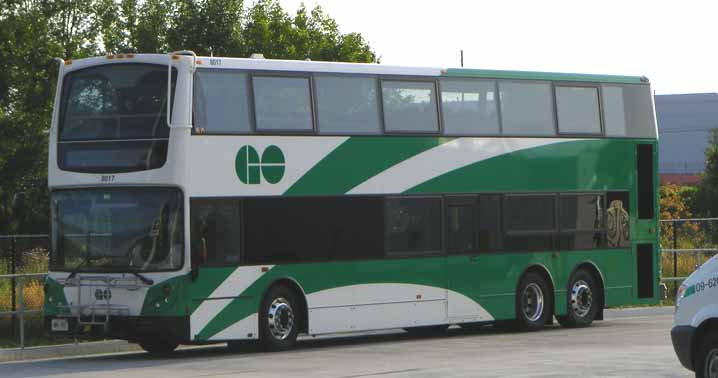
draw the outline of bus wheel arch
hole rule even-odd
[[[259,303],[259,309],[261,312],[261,307],[264,297],[269,293],[271,289],[277,286],[282,286],[292,290],[299,302],[299,309],[296,310],[301,317],[302,321],[299,328],[299,333],[308,333],[308,308],[305,291],[298,282],[292,278],[288,277],[282,277],[273,281],[265,290]]]
[[[524,280],[527,276],[532,276],[537,275],[541,277],[546,284],[546,296],[545,301],[548,306],[544,306],[544,311],[546,311],[545,320],[544,324],[552,324],[555,304],[555,297],[554,293],[555,287],[554,281],[548,269],[543,264],[535,264],[526,268],[519,277],[516,287],[516,301],[515,308],[517,316],[517,321],[519,321],[518,316],[519,307],[518,303],[518,299],[521,294],[521,287]]]

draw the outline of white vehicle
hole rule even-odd
[[[718,377],[718,256],[714,256],[688,277],[680,287],[677,294],[675,318],[671,333],[672,340],[675,351],[681,363],[687,368],[694,371],[696,377]]]

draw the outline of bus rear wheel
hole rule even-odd
[[[546,323],[552,307],[551,295],[549,291],[549,286],[545,278],[541,275],[535,272],[529,272],[523,276],[519,283],[516,296],[516,312],[517,325],[520,330],[529,331],[536,331],[542,329]]]
[[[272,287],[267,293],[264,298],[260,310],[259,322],[260,330],[260,342],[265,349],[272,351],[278,351],[290,349],[296,344],[297,337],[301,322],[301,316],[299,302],[295,292],[288,287],[279,285]]]
[[[601,301],[601,293],[594,275],[584,269],[580,269],[573,274],[569,283],[567,297],[567,315],[563,316],[557,316],[558,322],[564,327],[568,327],[572,328],[589,326],[594,320],[598,313]]]

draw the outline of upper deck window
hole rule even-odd
[[[566,134],[601,134],[601,122],[599,112],[599,100],[597,87],[557,86],[555,89],[557,113],[559,132]]]
[[[433,81],[427,82],[397,81],[382,81],[382,92],[385,128],[387,132],[400,132],[436,133],[439,129],[435,85]]]
[[[499,87],[503,133],[507,135],[521,135],[531,136],[555,134],[551,85],[545,82],[500,82]]]
[[[626,137],[626,124],[624,107],[623,88],[620,86],[602,86],[602,94],[605,129],[606,136],[615,136]]]
[[[496,83],[492,81],[485,81],[457,79],[440,79],[443,123],[445,134],[450,135],[496,135],[500,133],[496,102]]]
[[[634,138],[656,138],[656,128],[652,100],[652,94],[647,86],[639,85],[623,85],[624,108],[626,123],[628,125],[627,136]]]
[[[313,130],[310,82],[308,77],[284,77],[254,76],[253,81],[256,127],[258,131],[274,131],[307,132]]]
[[[195,74],[194,91],[194,127],[208,134],[243,134],[251,132],[251,121],[249,108],[248,81],[248,75],[244,72],[232,70],[213,70],[201,69]]]
[[[59,131],[60,141],[77,140],[105,140],[128,139],[168,138],[169,129],[166,123],[167,97],[167,66],[144,64],[108,64],[84,69],[68,73],[64,79],[62,109]],[[176,80],[176,70],[173,69],[172,84],[173,88]]]
[[[373,77],[361,77],[317,75],[315,79],[317,102],[317,114],[320,133],[330,134],[334,133],[339,134],[377,134],[381,132],[381,128],[377,90],[377,80]]]

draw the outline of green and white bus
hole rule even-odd
[[[62,62],[60,70],[49,144],[49,180],[52,215],[51,261],[44,308],[47,329],[51,334],[100,335],[137,342],[150,352],[168,352],[178,345],[257,340],[272,350],[291,348],[300,334],[315,335],[397,328],[420,332],[503,321],[525,330],[539,330],[555,318],[564,326],[580,327],[601,319],[604,307],[658,302],[659,269],[657,223],[657,130],[649,81],[642,77],[411,67],[248,58],[197,57],[189,51],[166,55],[124,54]]]

